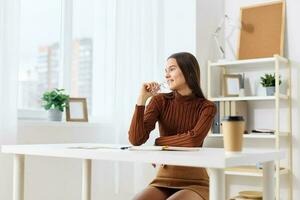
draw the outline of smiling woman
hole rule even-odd
[[[216,109],[213,103],[205,99],[200,86],[200,69],[196,59],[192,54],[185,52],[172,54],[168,59],[165,70],[165,78],[172,92],[168,93],[160,94],[155,93],[158,83],[154,82],[144,83],[141,88],[139,97],[137,101],[129,132],[129,141],[134,145],[142,145],[148,140],[150,133],[155,127],[157,121],[159,125],[160,135],[155,141],[155,145],[162,146],[168,145],[182,147],[202,147],[205,138],[212,124]],[[157,175],[148,187],[136,196],[135,200],[165,199],[180,200],[178,199],[200,200],[204,200],[208,199],[208,177],[206,169],[202,168],[161,165]],[[145,103],[151,96],[152,98],[147,107],[145,109]]]

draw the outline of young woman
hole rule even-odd
[[[206,136],[212,124],[216,109],[213,103],[205,99],[200,86],[200,70],[199,65],[195,57],[189,53],[184,52],[171,55],[168,59],[165,70],[165,78],[172,92],[163,94],[156,94],[160,85],[157,82],[143,83],[132,120],[129,132],[129,141],[134,145],[141,145],[146,142],[149,137],[150,132],[155,128],[155,122],[159,123],[160,136],[155,141],[155,145],[163,145],[187,147],[201,147]],[[176,166],[168,165],[161,165],[158,171],[157,177],[151,182],[149,186],[140,193],[135,196],[134,200],[205,200],[209,199],[209,178],[205,168]],[[149,97],[152,97],[149,103],[145,110],[145,103]]]

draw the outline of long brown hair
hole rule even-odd
[[[168,59],[172,58],[176,60],[178,65],[180,68],[183,74],[188,86],[196,96],[201,98],[205,98],[202,91],[200,84],[200,68],[197,60],[193,54],[186,52],[180,52],[178,53],[172,54],[172,55],[168,57]]]

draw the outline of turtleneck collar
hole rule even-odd
[[[175,100],[180,101],[189,101],[193,100],[197,98],[195,94],[193,93],[192,93],[189,95],[184,96],[179,93],[180,92],[174,91],[174,94]]]

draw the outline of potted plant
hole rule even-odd
[[[266,74],[263,76],[259,78],[261,78],[261,82],[262,86],[266,88],[266,92],[267,96],[271,96],[274,95],[275,91],[275,74]],[[280,75],[279,77],[279,84],[281,84]]]
[[[43,106],[48,112],[49,119],[52,121],[61,121],[62,119],[62,114],[64,110],[65,106],[66,107],[69,100],[69,95],[68,95],[64,93],[64,89],[58,89],[56,88],[52,90],[44,92],[43,96],[42,97]]]

